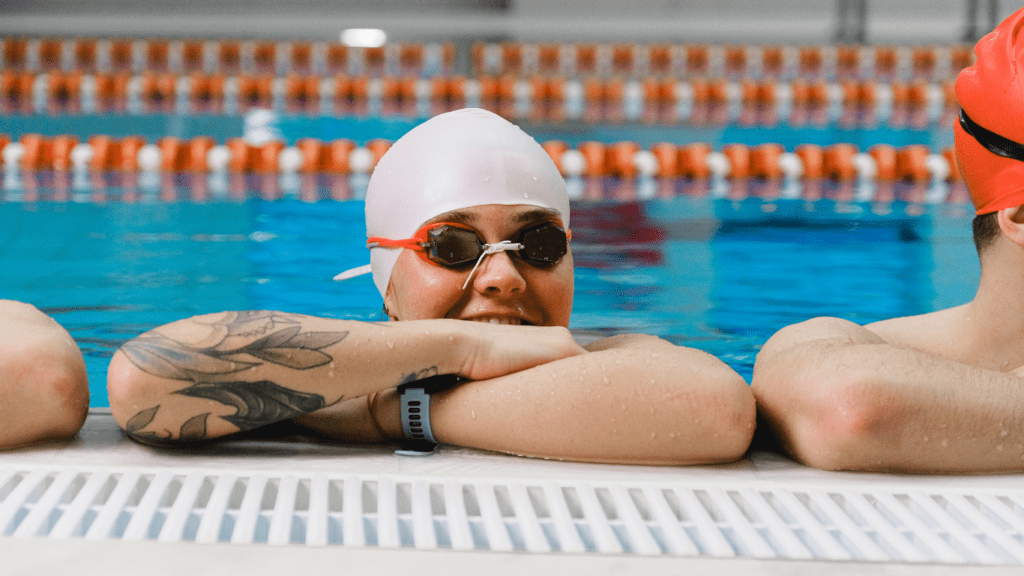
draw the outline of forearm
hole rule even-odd
[[[819,468],[926,472],[976,472],[1021,470],[1024,466],[1024,380],[1016,376],[978,368],[914,350],[897,348],[886,344],[845,344],[833,341],[812,343],[788,351],[761,374],[755,373],[755,392],[759,405],[783,445],[799,460]],[[776,393],[764,393],[774,387]]]
[[[108,390],[114,417],[127,432],[144,441],[193,440],[213,438],[318,411],[339,402],[439,373],[487,372],[487,369],[506,369],[494,355],[494,334],[500,334],[503,327],[472,326],[448,320],[380,324],[327,319],[275,312],[233,312],[189,319],[164,326],[125,344],[113,358],[108,375]],[[524,362],[543,361],[528,355]]]
[[[695,350],[681,349],[666,343],[664,348],[605,349],[585,355],[568,358],[494,379],[466,383],[432,395],[431,414],[433,432],[440,441],[451,444],[537,457],[592,462],[643,464],[689,464],[731,461],[743,456],[754,428],[754,400],[744,380],[716,358]],[[367,402],[352,401],[347,407],[330,408],[316,418],[303,418],[300,423],[330,435],[352,440],[371,441],[402,438],[397,393],[389,389],[374,400],[375,420],[365,414]]]

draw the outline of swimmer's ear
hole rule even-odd
[[[1003,209],[998,211],[997,217],[1000,228],[1003,234],[1009,239],[1020,246],[1024,247],[1024,206],[1018,206]]]

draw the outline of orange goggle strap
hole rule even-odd
[[[417,230],[411,238],[395,240],[376,236],[367,238],[367,248],[381,247],[388,248],[404,248],[417,252],[421,258],[430,261],[427,257],[426,252],[427,237],[430,230],[443,226],[449,226],[464,229],[476,233],[476,230],[469,226],[460,223],[444,222],[439,222],[426,225]],[[572,235],[570,229],[565,229],[566,241],[571,241]]]

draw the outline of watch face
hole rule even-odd
[[[410,388],[416,388],[423,389],[427,394],[431,393],[441,391],[451,387],[458,383],[460,379],[457,375],[451,374],[442,374],[405,383],[397,387],[398,391],[401,392]]]

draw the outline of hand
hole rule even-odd
[[[466,326],[460,326],[462,358],[462,368],[457,372],[460,376],[472,380],[483,380],[517,372],[553,361],[583,354],[588,352],[576,343],[568,329],[561,327],[516,326],[466,322],[461,322]]]

